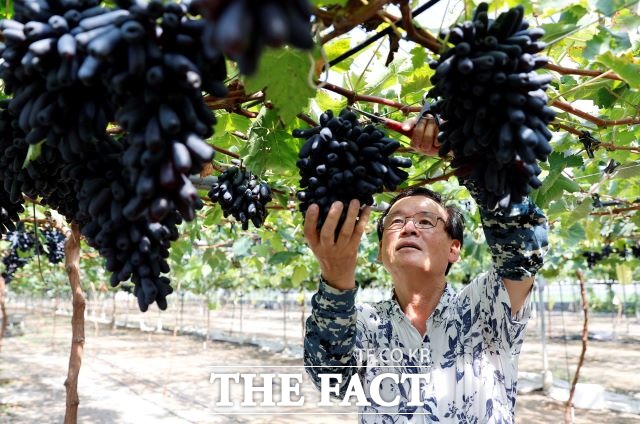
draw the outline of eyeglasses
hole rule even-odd
[[[419,212],[411,216],[405,217],[397,214],[385,216],[382,223],[385,231],[398,231],[402,229],[410,219],[413,222],[415,227],[422,230],[436,227],[439,220],[446,224],[445,220],[433,213],[424,211],[426,212]]]

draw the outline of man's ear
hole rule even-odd
[[[460,255],[461,245],[460,241],[455,239],[451,241],[450,249],[448,259],[450,263],[454,263],[458,261],[460,259]]]

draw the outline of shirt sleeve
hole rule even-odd
[[[470,284],[474,297],[478,298],[479,312],[478,318],[481,322],[482,330],[485,341],[499,351],[509,352],[514,355],[518,355],[524,339],[525,329],[531,310],[530,300],[532,290],[528,295],[522,308],[513,316],[510,299],[502,278],[494,270],[481,275]]]
[[[490,211],[481,207],[480,212],[486,240],[490,250],[496,271],[501,277],[517,281],[534,276],[543,264],[543,259],[548,247],[548,228],[546,216],[534,203],[527,199],[522,203],[513,205],[510,211]]]
[[[490,211],[484,200],[486,193],[472,180],[463,180],[464,184],[478,204],[484,233],[492,256],[496,272],[502,277],[517,281],[533,276],[543,266],[543,260],[548,248],[548,228],[547,219],[542,210],[535,205],[528,197],[504,210],[499,208]]]
[[[355,356],[357,312],[355,305],[355,296],[358,288],[350,290],[338,290],[328,285],[321,279],[319,289],[312,299],[312,312],[306,322],[304,345],[304,360],[305,368],[315,385],[320,388],[320,374],[337,374],[341,375],[340,393],[343,394],[346,390],[350,377],[357,372],[357,362]],[[334,385],[335,381],[330,383]]]

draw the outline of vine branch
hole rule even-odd
[[[607,120],[600,118],[574,107],[574,106],[567,102],[559,100],[555,100],[550,104],[566,112],[579,117],[593,123],[599,127],[606,127],[620,125],[631,125],[640,124],[640,118],[636,117],[632,117],[615,120]]]
[[[563,75],[575,75],[597,77],[605,78],[615,80],[624,81],[619,75],[614,72],[610,70],[605,71],[595,70],[591,70],[571,68],[558,65],[553,63],[548,63],[546,69],[557,72]]]
[[[412,188],[422,186],[429,184],[432,184],[439,181],[445,181],[449,179],[450,177],[455,176],[458,171],[457,169],[456,169],[449,172],[448,172],[436,177],[428,178],[419,181],[413,184],[408,186],[407,188]]]
[[[603,216],[615,214],[619,214],[632,211],[640,210],[640,205],[636,205],[628,207],[613,209],[611,211],[601,212],[594,212],[590,213],[590,215],[597,216]]]
[[[612,143],[601,143],[597,146],[604,148],[609,151],[621,150],[622,151],[628,151],[640,154],[640,147],[626,146],[618,146]],[[577,129],[568,125],[560,123],[552,123],[552,125],[567,132],[575,135],[579,137],[583,136],[583,131]]]

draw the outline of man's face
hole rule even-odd
[[[393,205],[386,218],[386,222],[416,215],[422,212],[429,212],[430,221],[436,225],[432,228],[419,229],[413,220],[407,220],[402,228],[394,230],[384,229],[380,246],[379,257],[386,269],[393,274],[416,269],[444,275],[446,269],[449,262],[456,262],[459,257],[460,243],[456,240],[452,240],[445,230],[445,223],[448,217],[445,209],[432,199],[422,196],[410,196],[399,200]]]

